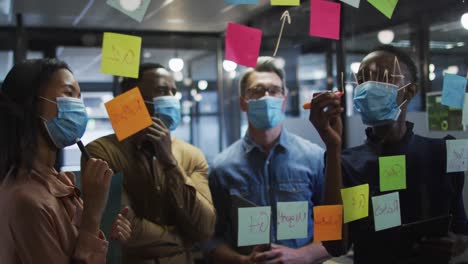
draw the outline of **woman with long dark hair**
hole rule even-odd
[[[74,175],[70,173],[58,173],[54,167],[58,150],[75,143],[76,138],[81,137],[86,129],[87,119],[86,111],[80,96],[80,88],[66,63],[54,59],[27,60],[14,66],[7,75],[0,91],[0,263],[105,263],[108,243],[99,228],[100,223],[107,199],[110,182],[113,173],[105,161],[93,159],[88,161],[82,174],[83,201],[80,198],[80,192],[74,185]],[[115,222],[112,236],[124,241],[129,238],[131,231],[129,222],[120,213]]]

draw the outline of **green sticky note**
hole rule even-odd
[[[374,215],[375,231],[379,231],[402,225],[401,224],[401,216],[400,209],[399,192],[394,192],[388,194],[372,197],[373,211]]]
[[[369,184],[360,185],[348,188],[342,189],[341,192],[343,204],[344,214],[344,223],[346,223],[360,219],[368,216],[369,196]]]
[[[120,3],[120,0],[107,0],[107,4],[112,7],[127,15],[128,16],[137,21],[140,22],[142,21],[150,3],[150,0],[142,0],[141,4],[134,10],[127,10],[122,7]]]
[[[309,207],[307,201],[301,201],[297,202],[277,202],[277,239],[280,240],[306,238],[308,230]]]
[[[270,232],[271,210],[271,206],[267,206],[263,207],[256,207],[238,208],[238,246],[245,246],[266,244],[270,243]]]
[[[138,78],[141,48],[142,37],[106,32],[105,31],[103,38],[101,69],[102,73],[125,77]]]
[[[396,6],[398,2],[398,0],[368,0],[368,2],[374,6],[377,9],[384,14],[387,18],[391,19]]]
[[[400,155],[396,156],[379,157],[379,165],[380,187],[380,191],[382,192],[394,190],[406,189],[406,162],[405,155]]]
[[[300,4],[300,0],[271,0],[271,5],[274,6],[299,6]]]

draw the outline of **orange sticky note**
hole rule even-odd
[[[328,205],[326,206],[316,206],[313,208],[314,216],[314,241],[325,241],[342,240],[343,209],[343,205]]]
[[[136,87],[123,94],[118,96],[105,104],[106,109],[108,113],[110,121],[118,139],[120,141],[144,129],[152,124],[152,120],[144,102],[143,98],[138,88]]]

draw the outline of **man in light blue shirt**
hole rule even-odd
[[[215,160],[209,179],[214,204],[217,211],[217,222],[214,241],[211,245],[211,258],[216,263],[311,263],[320,262],[330,257],[321,243],[313,243],[313,206],[321,204],[324,181],[324,150],[317,145],[288,132],[282,125],[286,103],[286,90],[283,70],[275,66],[273,57],[260,57],[256,67],[248,69],[241,78],[240,87],[240,108],[248,114],[249,127],[245,137],[237,141],[221,153]],[[236,206],[233,202],[235,196],[239,196],[259,206],[271,206],[271,248],[264,246],[237,248]],[[277,202],[292,202],[295,201],[308,201],[308,224],[307,237],[302,239],[277,240]]]

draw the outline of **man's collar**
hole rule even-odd
[[[243,141],[244,149],[246,154],[250,152],[255,148],[256,148],[263,151],[263,148],[258,144],[254,141],[250,135],[249,130],[247,130]],[[277,146],[279,146],[285,149],[287,149],[288,144],[290,135],[288,131],[283,127],[281,130],[278,142],[277,143],[273,148]]]
[[[382,143],[382,138],[381,138],[377,136],[373,133],[372,127],[367,127],[365,131],[367,138],[367,142],[373,144],[378,144]],[[413,132],[414,125],[412,122],[406,121],[406,131],[400,142],[407,142],[411,137],[414,133]]]

